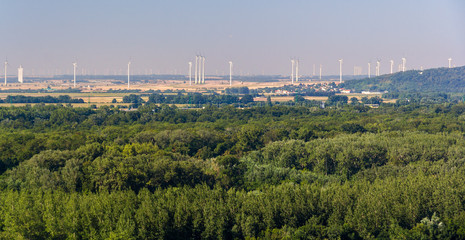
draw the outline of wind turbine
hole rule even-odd
[[[192,85],[192,77],[191,79],[192,75],[191,77],[192,73],[192,62],[188,62],[189,68],[189,85]]]
[[[390,73],[393,74],[393,69],[394,61],[392,60],[390,60],[391,65],[390,66]]]
[[[293,85],[294,81],[294,72],[295,60],[293,59],[291,59],[291,68],[292,66],[291,75],[291,82]]]
[[[74,79],[74,89],[76,86],[76,71],[77,63],[75,62],[73,62],[73,71],[74,75],[73,73]]]
[[[205,82],[205,58],[203,55],[202,60],[202,84],[206,83]]]
[[[402,58],[402,71],[405,72],[406,68],[406,58]]]
[[[232,86],[232,74],[233,62],[231,61],[229,61],[229,65],[230,69],[229,68],[230,72],[229,70],[230,80],[230,86]]]
[[[381,61],[377,60],[376,65],[376,76],[380,76],[380,62]]]
[[[130,87],[130,67],[131,63],[129,60],[128,65],[127,73],[128,77],[128,90]]]
[[[197,54],[195,62],[195,84],[199,83],[198,82],[198,60],[199,56]]]
[[[296,60],[296,76],[295,74],[296,84],[298,82],[299,78],[299,72],[298,74],[299,70],[299,60]]]
[[[19,83],[23,83],[23,69],[21,65],[20,66],[18,69],[18,81]]]
[[[320,64],[319,75],[319,80],[323,79],[322,78],[322,64]]]
[[[368,78],[371,78],[371,64],[369,61],[368,66]]]
[[[339,59],[340,71],[340,83],[342,83],[342,67],[343,59]]]
[[[449,68],[452,68],[452,58],[449,58],[448,61],[449,64]]]
[[[7,84],[7,69],[8,61],[6,58],[4,65],[5,63],[4,68],[4,73],[5,83],[5,87]]]

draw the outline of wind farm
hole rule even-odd
[[[289,86],[294,85],[316,90],[321,94],[326,91],[359,99],[363,98],[367,91],[356,91],[344,88],[353,81],[366,78],[375,80],[379,77],[384,78],[408,71],[419,71],[414,69],[407,69],[405,57],[398,60],[402,62],[399,68],[399,72],[394,72],[394,59],[389,62],[388,72],[381,72],[381,61],[377,59],[374,79],[371,75],[371,63],[368,61],[368,67],[365,71],[366,75],[362,74],[363,68],[358,65],[354,65],[354,74],[344,73],[343,59],[338,59],[339,75],[323,75],[323,64],[319,64],[319,74],[315,76],[316,64],[304,66],[311,74],[305,75],[299,74],[300,62],[296,57],[291,59],[291,70],[289,75],[247,75],[235,74],[232,60],[224,63],[229,66],[228,73],[220,75],[206,74],[205,69],[206,56],[196,55],[194,61],[189,61],[187,70],[185,74],[134,74],[132,69],[134,65],[132,61],[127,62],[127,69],[126,80],[124,75],[107,75],[79,74],[77,60],[72,63],[72,75],[64,75],[38,76],[24,75],[24,68],[19,66],[17,77],[5,74],[5,84],[9,76],[10,81],[4,86],[0,86],[0,98],[12,95],[41,96],[45,95],[56,96],[66,94],[75,99],[83,99],[84,103],[72,104],[76,106],[87,106],[92,103],[97,106],[114,104],[115,100],[121,106],[130,106],[121,102],[126,95],[133,94],[145,94],[153,92],[161,92],[167,94],[181,93],[186,94],[225,94],[229,89],[240,88],[246,88],[253,91],[263,91],[263,89],[277,89],[272,92],[256,97],[256,101],[266,101],[266,96],[272,96],[274,101],[287,101],[292,100],[295,93],[284,90]],[[322,97],[318,95],[304,97],[309,100],[324,101],[326,97]],[[446,68],[453,69],[450,58],[448,58]],[[375,92],[370,95],[382,97],[383,92]],[[9,62],[5,61],[5,73]],[[4,102],[1,106],[11,106]],[[17,78],[17,82],[12,80]]]
[[[4,63],[0,70],[0,239],[446,239],[465,239],[465,59],[465,0],[297,1],[241,0],[229,1],[94,1],[52,1],[22,0],[0,3],[0,57]]]
[[[227,82],[230,86],[248,84],[252,82],[279,82],[295,84],[305,84],[309,82],[318,80],[343,82],[343,81],[365,77],[369,78],[372,76],[371,71],[371,61],[369,62],[365,71],[357,62],[353,66],[353,74],[349,74],[349,69],[343,67],[343,59],[339,59],[338,74],[323,74],[323,64],[319,64],[319,74],[315,75],[317,63],[305,66],[300,66],[300,60],[296,58],[291,58],[291,70],[289,75],[284,74],[263,75],[265,74],[243,74],[241,70],[236,70],[233,76],[233,61],[224,62],[229,66],[228,70],[228,74],[218,74],[218,70],[214,73],[206,73],[205,69],[206,57],[202,55],[195,55],[195,61],[189,61],[187,70],[185,74],[179,73],[174,73],[154,74],[152,69],[143,72],[139,69],[136,74],[133,70],[131,61],[127,62],[127,69],[126,74],[127,78],[126,87],[122,87],[118,81],[122,75],[113,70],[114,74],[98,74],[96,69],[93,74],[87,69],[82,69],[80,74],[77,61],[72,62],[72,75],[62,74],[34,74],[33,70],[28,69],[24,70],[23,66],[18,66],[21,70],[15,75],[8,74],[8,61],[6,60],[4,64],[4,84],[2,88],[20,87],[24,84],[33,83],[51,84],[55,87],[62,88],[83,88],[87,87],[89,82],[103,86],[108,86],[114,89],[121,89],[156,88],[156,84],[161,85],[168,83],[177,88],[209,88],[212,86],[222,86]],[[391,71],[381,72],[381,60],[377,58],[375,68],[375,77],[386,74],[394,74],[394,60],[389,60],[390,66],[385,68]],[[398,71],[401,72],[412,70],[421,69],[422,67],[408,69],[406,64],[407,59],[403,57],[399,59],[400,63]],[[445,67],[452,68],[456,66],[452,64],[452,58],[447,58],[448,63]],[[11,82],[9,87],[7,83],[10,76],[19,81]],[[307,74],[300,74],[300,69],[305,69]],[[71,75],[72,81],[72,86],[68,82]],[[57,70],[57,72],[66,72],[66,70]],[[61,80],[61,85],[57,84],[57,80]],[[18,80],[21,73],[22,81]],[[29,80],[24,82],[24,78]],[[365,76],[362,72],[366,72]]]
[[[288,88],[304,88],[313,93],[305,98],[313,100],[323,100],[320,95],[331,94],[362,98],[362,92],[375,94],[380,97],[389,90],[367,84],[365,89],[350,89],[351,82],[366,79],[376,81],[396,76],[400,73],[407,73],[443,67],[453,69],[463,61],[460,54],[443,55],[441,61],[432,61],[425,58],[422,52],[394,51],[362,51],[358,43],[348,43],[341,42],[330,45],[320,44],[301,42],[296,38],[291,38],[289,42],[282,40],[278,48],[264,48],[266,41],[255,43],[249,48],[236,48],[232,50],[225,45],[220,50],[214,43],[206,39],[198,41],[202,38],[199,31],[202,27],[191,33],[196,37],[187,41],[184,47],[174,45],[169,42],[153,44],[149,43],[137,45],[145,49],[135,48],[133,52],[118,51],[112,52],[109,58],[95,51],[70,54],[65,60],[68,64],[62,65],[64,54],[55,57],[40,59],[40,64],[27,61],[38,56],[25,54],[19,50],[8,53],[9,59],[5,57],[0,93],[15,95],[50,95],[69,94],[74,98],[99,105],[112,104],[114,99],[119,102],[125,95],[158,92],[169,94],[225,94],[232,89],[246,88],[253,91],[269,91],[264,95],[255,95],[255,100],[264,101],[268,95],[281,100],[291,100],[297,92]],[[231,47],[242,40],[234,38],[234,34],[228,34],[229,40],[222,39],[218,44],[227,44]],[[119,50],[132,48],[130,43],[119,43]],[[7,70],[10,66],[18,68],[17,74]],[[103,50],[108,49],[108,43],[104,43]],[[69,61],[74,54],[74,60],[70,66]],[[294,31],[298,36],[302,32]],[[169,49],[171,53],[160,49]],[[337,54],[333,49],[339,49]],[[91,98],[97,95],[101,98]]]

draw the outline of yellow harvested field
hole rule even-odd
[[[294,100],[294,96],[272,96],[270,97],[272,102],[278,102],[292,101]],[[327,100],[327,97],[319,97],[321,96],[316,97],[310,96],[308,96],[304,99],[311,100],[323,101]],[[255,100],[253,101],[265,101],[268,99],[265,97],[258,97],[253,99]]]
[[[159,90],[163,91],[168,90],[184,90],[191,92],[210,90],[215,90],[220,91],[232,87],[248,87],[249,89],[253,89],[269,87],[279,87],[290,84],[289,80],[285,79],[275,82],[271,82],[233,81],[231,86],[229,85],[229,81],[223,80],[205,78],[207,83],[199,85],[191,84],[190,86],[188,81],[182,80],[157,80],[156,83],[151,83],[131,82],[130,89],[138,89],[142,91],[153,90]],[[53,80],[55,79],[44,82],[24,83],[23,84],[15,83],[8,84],[7,86],[0,86],[0,90],[16,89],[31,90],[45,89],[48,88],[55,90],[63,90],[73,88],[73,84],[69,81],[63,80]],[[85,83],[77,83],[77,88],[84,92],[98,92],[107,91],[111,89],[116,90],[127,90],[127,84],[121,84],[121,81],[116,81],[120,84],[114,84],[115,80],[89,80]],[[333,81],[303,81],[298,84],[303,84],[328,83]],[[6,93],[1,93],[0,97]]]
[[[51,96],[56,97],[62,95],[69,95],[71,98],[84,100],[85,104],[73,104],[73,106],[88,106],[89,104],[102,105],[125,105],[121,103],[124,96],[131,94],[140,94],[138,93],[127,93],[115,92],[117,93],[106,92],[109,90],[127,90],[127,84],[121,84],[121,81],[115,81],[120,83],[115,85],[114,80],[90,80],[85,83],[78,83],[77,88],[82,92],[74,93],[62,93],[54,92],[34,93],[6,92],[0,93],[0,98],[4,99],[9,95],[21,95],[38,97],[39,96]],[[130,90],[139,90],[142,92],[150,90],[156,91],[157,90],[163,91],[170,90],[176,91],[181,90],[188,92],[202,92],[213,91],[220,93],[227,88],[234,87],[247,87],[250,89],[280,87],[290,84],[287,78],[277,82],[247,82],[233,81],[232,86],[229,85],[229,81],[206,78],[206,84],[198,85],[189,85],[188,81],[180,80],[159,80],[155,83],[147,83],[135,82],[130,85]],[[1,90],[17,89],[22,90],[39,90],[44,89],[55,90],[67,90],[73,87],[71,81],[59,80],[47,80],[47,82],[29,83],[20,84],[16,83],[0,86]],[[349,99],[355,97],[359,100],[364,97],[372,97],[376,96],[381,97],[381,94],[370,94],[351,93],[347,94],[338,94],[347,96]],[[271,101],[277,102],[294,101],[294,96],[275,96],[271,94]],[[324,101],[328,98],[324,96],[306,96],[305,99],[310,100]],[[298,83],[301,84],[329,83],[333,81],[307,81]],[[266,97],[260,97],[253,99],[256,101],[266,101]],[[11,106],[12,104],[4,103],[0,106]],[[26,104],[13,104],[15,106],[21,106]],[[112,103],[112,99],[116,99],[117,103]],[[395,102],[395,100],[389,100],[385,102]],[[143,97],[144,101],[149,98]]]

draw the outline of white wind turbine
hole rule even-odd
[[[188,62],[189,68],[189,85],[192,85],[192,62]]]
[[[195,62],[195,79],[194,83],[197,84],[198,82],[198,61],[199,57],[197,54]]]
[[[128,85],[127,87],[129,90],[130,86],[130,69],[131,61],[129,61],[128,64],[127,74],[128,78]]]
[[[298,82],[299,78],[299,61],[297,58],[296,63],[296,76],[295,74],[296,84]]]
[[[368,78],[371,78],[371,64],[372,63],[368,62]]]
[[[343,59],[339,59],[340,71],[340,83],[342,83],[342,67]]]
[[[4,73],[5,87],[7,84],[7,69],[8,61],[6,58],[4,65]]]
[[[18,69],[18,81],[19,83],[23,83],[23,68],[20,64],[20,67]]]
[[[293,59],[291,59],[291,69],[292,67],[291,72],[291,82],[293,85],[294,81],[294,72],[295,60]]]
[[[75,89],[76,86],[76,73],[77,63],[75,62],[73,62],[73,75],[74,77],[73,80],[74,78],[73,83]]]
[[[202,84],[206,83],[205,82],[205,58],[203,55],[202,60]]]
[[[229,73],[230,77],[229,75],[230,79],[230,86],[232,86],[232,74],[233,62],[231,61],[229,61],[229,67],[230,67],[229,71],[230,69]]]

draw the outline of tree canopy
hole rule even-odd
[[[439,104],[420,102],[381,104],[379,108],[370,108],[358,103],[349,104],[347,98],[332,96],[330,106],[324,109],[303,98],[296,97],[294,106],[271,104],[237,108],[232,105],[208,105],[204,108],[188,109],[153,103],[163,95],[155,95],[144,104],[135,94],[126,100],[140,105],[136,111],[125,111],[106,106],[95,109],[42,104],[0,108],[0,239],[90,239],[283,239],[465,239],[465,184],[465,124],[465,104],[452,102]]]

